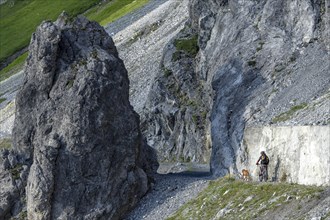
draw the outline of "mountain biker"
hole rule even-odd
[[[260,168],[260,169],[259,178],[261,182],[264,178],[264,181],[267,181],[268,179],[268,169],[269,159],[265,152],[266,151],[261,151],[260,153],[261,155],[258,160],[256,164],[257,165],[259,165],[259,160],[261,165]]]

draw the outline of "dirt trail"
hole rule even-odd
[[[212,178],[209,173],[195,172],[183,172],[185,173],[169,174],[157,174],[155,177],[155,182],[153,186],[151,191],[140,201],[135,209],[124,219],[127,220],[138,220],[142,219],[146,220],[165,219],[176,211],[184,204],[198,195],[198,193],[205,189]]]

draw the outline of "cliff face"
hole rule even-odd
[[[83,17],[79,17],[72,22],[66,15],[62,15],[55,23],[43,22],[32,36],[26,67],[24,71],[25,78],[23,85],[16,98],[16,115],[13,133],[13,140],[16,162],[9,161],[11,153],[4,156],[4,164],[8,164],[2,172],[8,173],[16,167],[18,176],[11,176],[13,182],[21,181],[17,188],[23,189],[26,183],[26,195],[27,215],[29,219],[85,218],[90,219],[118,219],[137,203],[149,188],[151,175],[157,168],[157,162],[152,150],[144,142],[139,126],[139,118],[128,101],[129,83],[126,69],[116,50],[113,41],[101,26],[94,22],[90,22]],[[2,207],[4,215],[13,207],[14,197],[25,198],[23,190],[8,195],[7,207]],[[20,172],[25,174],[20,176]]]
[[[211,94],[205,87],[205,82],[201,80],[195,71],[196,62],[194,58],[199,51],[197,31],[193,30],[186,24],[174,38],[170,39],[163,47],[163,55],[159,66],[160,68],[151,87],[147,100],[141,113],[143,131],[147,138],[150,145],[157,149],[160,161],[173,162],[177,161],[186,162],[197,162],[208,163],[209,161],[211,144],[210,142],[209,125],[207,118],[209,114],[209,106]],[[186,11],[180,11],[179,13],[185,16]],[[183,0],[181,4],[186,4],[189,2]]]
[[[212,150],[211,169],[215,175],[223,175],[229,172],[237,172],[237,165],[246,159],[246,152],[242,147],[245,125],[311,125],[316,124],[329,125],[329,70],[330,66],[329,57],[329,7],[329,3],[322,1],[239,1],[209,1],[191,1],[190,9],[192,28],[197,30],[199,34],[199,44],[201,49],[197,57],[197,63],[196,72],[201,76],[206,77],[214,92],[214,101],[212,106],[211,121]],[[258,155],[262,147],[254,152],[249,151]],[[328,160],[323,162],[328,164]]]
[[[190,19],[183,30],[165,47],[162,65],[162,71],[156,81],[149,97],[148,110],[154,110],[152,117],[148,117],[149,134],[153,134],[155,146],[165,149],[165,158],[181,158],[190,162],[189,152],[195,152],[192,160],[202,162],[212,147],[210,163],[213,174],[217,176],[238,172],[243,162],[249,163],[248,153],[258,155],[266,146],[261,146],[254,150],[243,147],[244,130],[246,126],[273,126],[275,130],[277,126],[308,125],[322,125],[329,126],[330,121],[329,110],[329,84],[330,80],[329,71],[330,67],[329,46],[329,1],[275,1],[271,0],[255,1],[237,1],[191,0],[189,4]],[[323,148],[325,142],[320,140],[318,148]],[[324,161],[327,166],[330,161]]]

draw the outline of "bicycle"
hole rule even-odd
[[[267,182],[268,178],[268,174],[267,165],[263,164],[257,164],[260,169],[259,172],[259,181],[262,182],[262,181]]]

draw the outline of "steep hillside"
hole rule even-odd
[[[0,18],[1,19],[0,26],[1,31],[0,34],[0,42],[1,47],[0,54],[0,69],[7,65],[6,60],[7,58],[27,46],[30,40],[30,35],[34,32],[36,27],[40,24],[41,21],[49,19],[53,20],[57,18],[60,13],[65,10],[74,16],[78,15],[99,2],[101,0],[94,0],[90,1],[86,0],[80,1],[73,0],[69,1],[53,1],[49,2],[37,0],[27,0],[23,1],[13,0],[3,2],[0,6],[1,13]]]
[[[64,1],[52,1],[50,2],[38,0],[12,0],[1,2],[0,7],[1,14],[0,15],[0,29],[2,30],[0,33],[0,81],[9,76],[7,75],[13,74],[13,66],[22,69],[22,65],[27,55],[26,51],[31,35],[42,20],[55,20],[61,12],[66,11],[69,15],[73,17],[83,13],[86,17],[103,25],[107,24],[116,20],[124,15],[141,7],[150,1],[148,0],[138,0],[140,1],[128,0],[123,1],[119,0],[97,0],[89,1],[85,0],[81,1],[76,0]],[[7,67],[10,63],[11,67]],[[7,70],[3,70],[6,66]]]
[[[209,186],[194,199],[184,205],[175,213],[170,217],[167,220],[182,219],[270,219],[330,219],[330,209],[328,205],[330,201],[330,190],[325,188],[279,183],[274,184],[270,183],[260,184],[238,181],[230,177],[226,177],[209,183]]]
[[[130,80],[130,100],[135,110],[141,115],[141,126],[149,144],[158,150],[159,160],[167,162],[183,162],[210,163],[214,174],[218,177],[229,172],[236,173],[244,166],[252,169],[253,159],[262,149],[271,152],[271,161],[276,168],[285,157],[291,157],[300,160],[300,153],[291,156],[290,151],[283,151],[282,155],[277,154],[277,145],[267,138],[256,140],[257,146],[251,147],[244,144],[244,135],[246,131],[253,136],[258,136],[248,130],[258,132],[258,127],[271,126],[275,133],[278,126],[290,126],[294,130],[302,126],[318,126],[314,134],[327,132],[330,123],[329,80],[329,3],[325,1],[308,2],[262,1],[258,2],[252,1],[167,1],[163,0],[158,8],[143,17],[128,17],[133,25],[127,25],[118,33],[114,34],[111,28],[107,30],[114,35],[114,40],[127,67]],[[19,84],[15,79],[10,87],[2,83],[0,88],[3,100],[0,104],[2,116],[0,134],[4,137],[10,137],[10,130],[14,115],[11,111],[13,104],[8,105]],[[329,137],[325,134],[320,141],[312,144],[313,148],[307,148],[307,152],[318,155],[317,149],[326,149],[330,142]],[[297,132],[295,136],[289,136],[281,141],[283,149],[290,149],[290,138],[296,144],[305,134]],[[285,166],[289,169],[300,170],[300,166],[292,160]],[[273,170],[275,179],[284,174],[284,169],[278,169],[279,173]],[[327,157],[329,151],[325,150],[321,152]],[[328,182],[323,176],[320,184]],[[328,162],[323,160],[323,166],[328,167]],[[300,147],[295,146],[296,152],[300,152]],[[311,164],[307,169],[314,169]]]
[[[273,151],[271,161],[283,161],[287,158],[293,158],[288,166],[299,171],[301,162],[308,158],[295,155],[293,149],[301,150],[300,146],[290,147],[290,138],[299,139],[305,135],[298,132],[296,136],[288,135],[283,144],[285,154],[277,154],[276,145],[272,145],[272,141],[263,142],[263,146],[247,147],[244,143],[245,127],[272,126],[273,131],[279,126],[290,126],[319,125],[317,133],[328,132],[330,120],[329,84],[330,80],[329,31],[329,1],[275,1],[269,0],[257,1],[206,1],[192,0],[189,4],[190,20],[180,32],[165,48],[161,67],[162,71],[157,76],[148,98],[145,111],[142,115],[142,121],[147,123],[146,130],[149,136],[147,141],[157,149],[161,149],[161,153],[168,160],[181,158],[185,161],[204,161],[207,157],[208,149],[212,148],[210,163],[213,174],[217,176],[238,172],[243,167],[255,163],[251,155],[259,155],[260,150]],[[322,135],[320,141],[306,148],[311,155],[320,155],[316,151],[323,149],[322,153],[328,158],[330,154],[328,148],[330,141],[329,135]],[[317,180],[320,184],[328,184],[329,174]],[[309,172],[313,172],[314,164],[304,166]],[[325,167],[329,167],[329,161],[318,159]],[[284,172],[281,171],[274,176],[280,177]],[[310,156],[311,161],[316,159]]]

